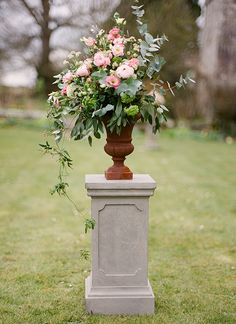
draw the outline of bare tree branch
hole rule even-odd
[[[57,64],[58,57],[62,57],[64,53],[78,49],[78,40],[81,36],[82,32],[88,31],[92,24],[101,23],[114,8],[117,1],[105,0],[88,1],[80,0],[37,0],[0,0],[0,22],[0,46],[1,66],[7,66],[13,70],[16,66],[27,65],[36,71],[38,77],[44,81],[47,92],[52,82],[52,75],[56,74]],[[1,1],[5,4],[1,6]]]
[[[30,14],[33,17],[37,24],[41,26],[42,25],[42,21],[40,21],[40,19],[37,15],[34,9],[30,7],[26,1],[27,0],[20,0],[21,2]]]

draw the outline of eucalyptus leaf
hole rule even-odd
[[[98,110],[93,112],[92,117],[96,116],[101,117],[105,115],[108,111],[114,110],[114,105],[108,104],[107,106],[102,108]]]
[[[100,84],[104,83],[105,78],[107,77],[107,73],[103,70],[98,70],[100,71],[93,72],[91,75],[92,77],[99,81]]]
[[[149,45],[153,44],[154,40],[153,36],[149,33],[146,32],[145,35],[145,39],[146,43],[150,44]]]
[[[122,81],[120,85],[116,91],[117,94],[125,93],[131,96],[135,96],[136,94],[140,89],[142,85],[142,82],[136,79],[130,78],[128,80]]]
[[[144,36],[145,34],[146,33],[147,33],[148,28],[147,24],[139,24],[142,25],[137,27],[137,28],[140,34],[140,35]]]

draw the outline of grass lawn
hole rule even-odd
[[[135,131],[135,151],[128,159],[128,164],[135,173],[148,173],[158,182],[158,189],[150,201],[149,262],[149,276],[156,298],[156,310],[154,316],[96,316],[86,314],[84,306],[84,279],[89,275],[90,261],[80,259],[80,249],[88,248],[90,243],[90,235],[84,235],[84,215],[89,213],[90,201],[84,188],[84,174],[89,173],[102,173],[110,164],[110,159],[103,151],[103,141],[95,141],[92,149],[84,142],[67,144],[74,160],[74,169],[69,179],[71,196],[83,210],[83,216],[79,216],[72,205],[65,199],[49,195],[48,191],[55,184],[57,172],[54,160],[49,156],[42,156],[38,147],[38,143],[45,141],[43,131],[38,128],[15,125],[0,129],[0,285],[0,323],[34,324],[41,323],[167,323],[236,323],[236,199],[236,144],[229,145],[219,141],[204,140],[200,137],[163,132],[158,140],[160,146],[158,150],[150,151],[145,148],[143,135]]]

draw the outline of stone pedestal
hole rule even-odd
[[[85,295],[87,311],[91,313],[108,314],[150,314],[154,313],[154,297],[152,289],[148,280],[147,240],[149,205],[149,198],[154,192],[156,185],[155,181],[148,175],[134,175],[133,180],[106,180],[104,175],[86,175],[86,186],[88,193],[92,200],[91,206],[92,216],[96,222],[95,228],[92,232],[92,271],[90,276],[86,280],[85,285],[86,290]]]

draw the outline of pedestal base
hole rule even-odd
[[[92,287],[91,282],[91,275],[85,281],[85,294],[86,308],[89,313],[94,314],[105,314],[109,315],[116,314],[128,314],[132,315],[139,314],[154,314],[154,295],[151,287],[148,281],[148,286],[140,287],[117,287],[113,286],[99,287]]]
[[[86,280],[86,308],[88,312],[98,314],[154,314],[154,296],[148,278],[147,234],[148,230],[149,200],[156,187],[155,181],[148,175],[139,175],[135,174],[132,180],[109,180],[105,179],[104,175],[86,175],[86,187],[89,195],[92,199],[91,208],[91,214],[96,223],[94,230],[92,232],[92,269],[91,274]]]

